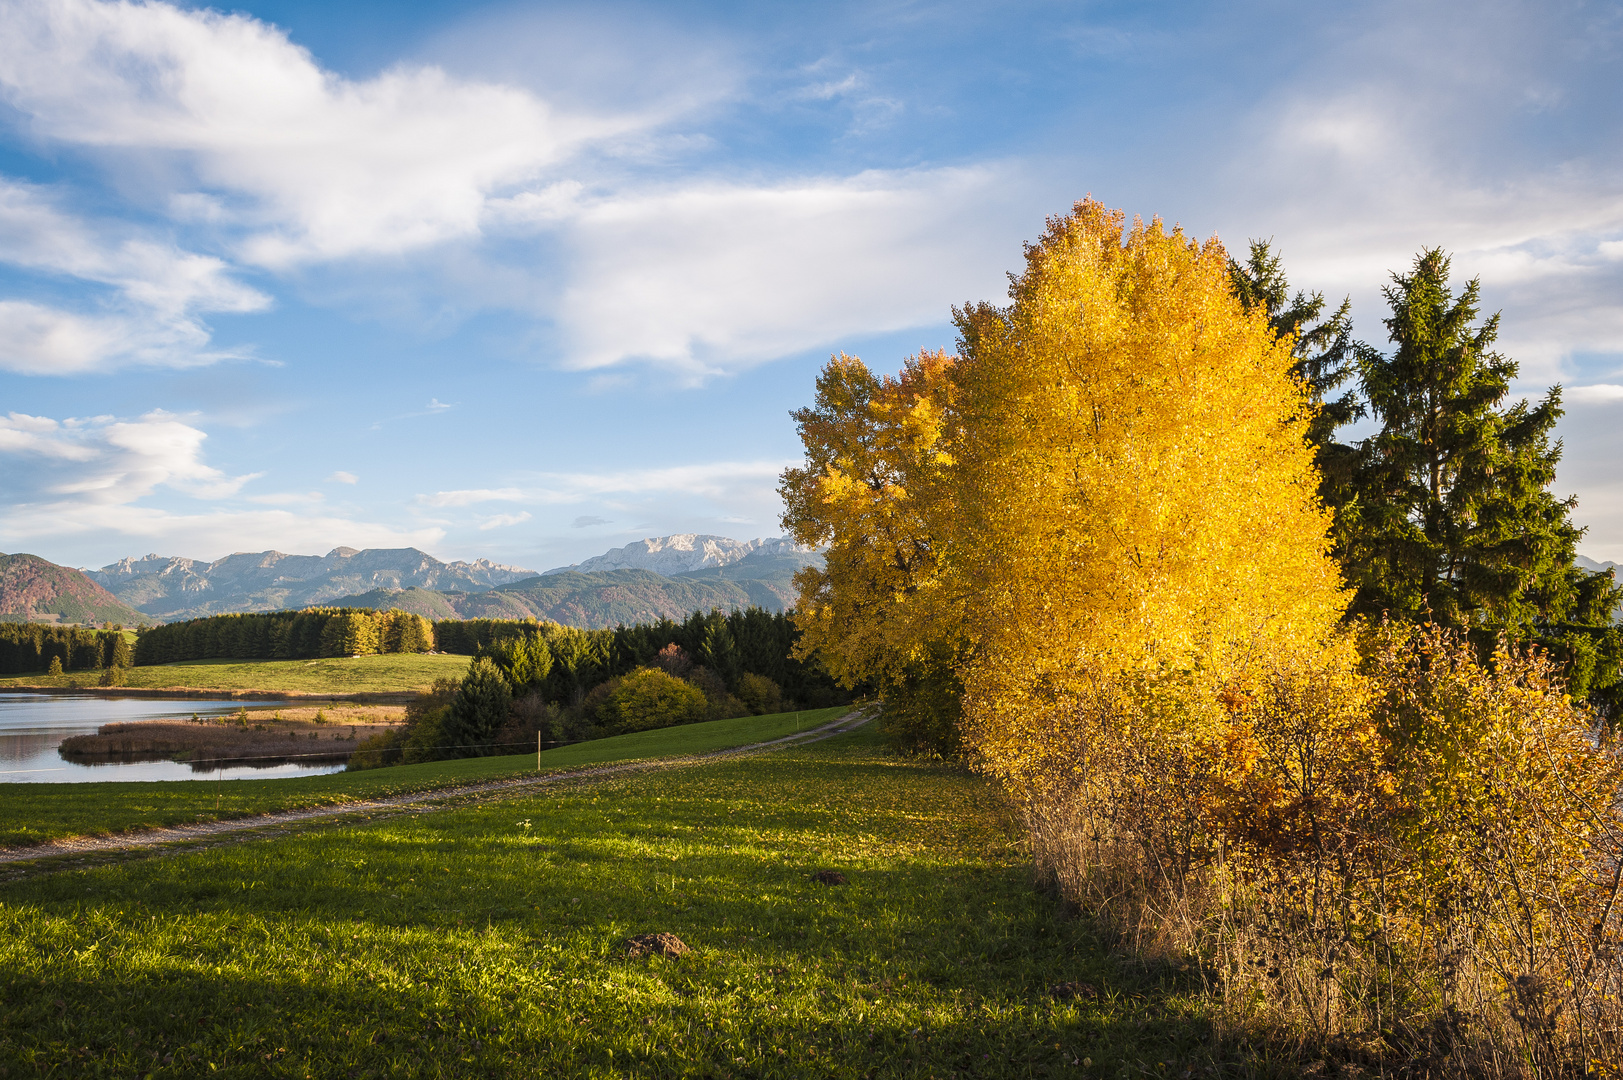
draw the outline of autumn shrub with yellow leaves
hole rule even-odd
[[[960,354],[920,353],[895,378],[874,376],[854,357],[836,356],[819,380],[817,407],[797,413],[808,461],[784,475],[785,524],[801,542],[828,545],[827,566],[801,575],[801,645],[848,685],[876,685],[903,746],[957,752],[1002,781],[1024,815],[1039,873],[1144,955],[1198,963],[1236,1026],[1350,1060],[1403,1061],[1438,1074],[1546,1075],[1611,1069],[1622,1059],[1619,750],[1595,720],[1568,700],[1548,658],[1507,650],[1483,665],[1464,640],[1436,630],[1349,628],[1306,430],[1314,405],[1291,371],[1290,345],[1233,297],[1222,245],[1135,220],[1087,200],[1029,245],[1008,306],[975,305],[955,311]]]

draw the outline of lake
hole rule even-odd
[[[245,704],[270,704],[266,702],[193,699],[114,698],[86,695],[58,695],[0,693],[0,783],[45,783],[123,781],[262,779],[318,775],[342,770],[343,764],[247,766],[232,766],[204,772],[194,771],[189,764],[170,761],[122,762],[83,764],[66,761],[56,750],[67,736],[94,733],[104,724],[121,721],[219,715],[235,712]]]

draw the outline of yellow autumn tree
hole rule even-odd
[[[804,466],[785,470],[780,489],[786,508],[783,524],[799,543],[827,547],[824,567],[810,567],[797,574],[800,596],[796,620],[801,632],[797,656],[817,655],[832,675],[848,687],[872,683],[885,695],[889,734],[916,749],[950,751],[955,747],[959,690],[956,667],[962,635],[940,580],[951,520],[950,455],[953,357],[943,352],[924,352],[908,360],[897,377],[875,375],[858,359],[842,354],[833,357],[818,377],[815,406],[794,413],[806,454]]]
[[[1303,440],[1311,410],[1303,386],[1291,377],[1290,341],[1277,339],[1262,315],[1245,313],[1229,288],[1226,253],[1215,239],[1201,245],[1156,221],[1125,226],[1124,215],[1089,199],[1050,223],[1011,285],[1009,306],[976,305],[955,312],[963,356],[956,366],[953,573],[974,657],[965,670],[965,728],[982,759],[1004,776],[1018,774],[1055,743],[1055,724],[1123,679],[1135,685],[1142,713],[1145,680],[1179,688],[1165,707],[1151,710],[1170,738],[1223,721],[1267,662],[1293,650],[1317,651],[1329,640],[1345,605],[1339,574],[1327,551],[1328,516],[1317,500],[1312,448]]]

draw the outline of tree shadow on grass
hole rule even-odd
[[[223,1069],[226,1075],[1079,1076],[1204,1073],[1217,1054],[1197,995],[1174,980],[1123,966],[1083,921],[1032,885],[1028,867],[984,809],[984,784],[950,770],[887,762],[782,760],[641,778],[557,798],[530,798],[14,883],[0,888],[0,1063],[26,1073],[49,1061],[59,1075],[126,1075],[164,1065],[180,1076]],[[655,930],[677,933],[695,950],[681,960],[626,958],[622,939]],[[838,867],[850,884],[817,884],[813,870]],[[1049,991],[1062,982],[1092,988],[1062,999]]]

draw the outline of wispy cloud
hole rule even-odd
[[[443,537],[443,530],[431,527],[408,530],[309,512],[323,500],[320,492],[244,494],[244,488],[262,473],[230,475],[204,460],[205,432],[177,415],[155,411],[131,420],[105,416],[61,420],[15,413],[0,419],[0,546],[7,550],[38,542],[106,545],[114,550],[136,543],[166,545],[175,553],[212,557],[240,548],[245,536],[260,545],[292,550],[326,550],[336,543],[364,546],[432,545]]]
[[[470,489],[439,492],[416,496],[420,505],[437,508],[462,507],[497,501],[543,506],[565,505],[586,500],[652,493],[716,498],[734,494],[741,488],[774,487],[788,461],[761,461],[753,462],[721,462],[597,473],[538,473],[530,484],[493,489]],[[576,518],[576,527],[605,522],[591,517]]]
[[[1565,402],[1572,404],[1611,404],[1623,402],[1623,385],[1611,384],[1596,384],[1585,386],[1575,386],[1565,389],[1563,397]]]
[[[520,502],[528,500],[525,492],[517,488],[505,488],[501,489],[474,489],[436,492],[430,495],[418,495],[416,501],[422,505],[439,508],[454,507],[464,507],[480,503],[494,501]]]
[[[24,374],[72,374],[135,363],[168,366],[189,366],[213,362],[230,354],[209,350],[210,333],[197,316],[208,313],[261,311],[270,305],[270,297],[231,278],[226,262],[143,238],[131,227],[114,222],[87,222],[61,209],[56,194],[44,188],[0,179],[0,262],[48,276],[106,287],[107,301],[100,310],[76,311],[28,301],[0,300],[0,368]]]
[[[531,514],[525,510],[515,514],[503,514],[490,516],[480,520],[478,527],[481,531],[485,531],[510,526],[531,520]]]
[[[457,78],[434,66],[398,65],[368,80],[350,80],[324,70],[280,29],[249,17],[154,3],[103,3],[96,0],[54,0],[0,4],[0,92],[42,139],[96,148],[167,152],[192,173],[201,204],[248,227],[238,250],[247,261],[277,268],[314,260],[406,252],[477,233],[484,199],[493,191],[532,180],[588,143],[637,127],[636,119],[561,110],[520,88]]]
[[[553,313],[565,333],[569,367],[598,369],[633,361],[669,367],[693,379],[758,363],[855,334],[896,330],[942,321],[947,298],[996,295],[1003,291],[1002,271],[1018,254],[1016,221],[986,205],[1021,182],[1005,167],[984,167],[865,173],[856,177],[757,187],[707,183],[665,191],[607,197],[580,205],[564,229],[572,247],[572,273]]]
[[[326,479],[329,482],[340,483],[350,485],[354,485],[358,483],[358,477],[354,474],[343,470],[339,470],[330,474]]]

